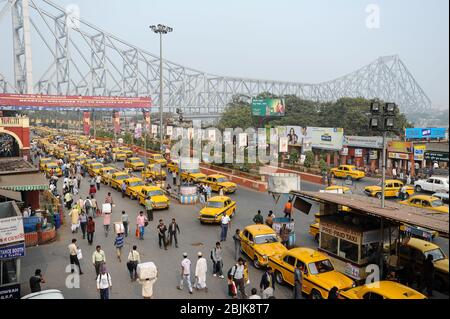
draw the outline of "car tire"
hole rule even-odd
[[[256,269],[260,269],[262,268],[261,264],[260,264],[257,256],[255,256],[253,262],[253,264]]]
[[[422,192],[423,189],[422,188],[420,185],[416,185],[415,187],[415,191],[418,192]]]
[[[283,285],[284,283],[284,279],[280,271],[277,270],[275,273],[275,280],[279,285]]]
[[[322,295],[317,290],[313,290],[311,293],[311,299],[320,300],[318,299],[323,299]]]
[[[382,194],[383,193],[379,192],[377,194],[376,192],[376,197],[381,200],[382,198]]]

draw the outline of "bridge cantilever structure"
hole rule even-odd
[[[0,92],[9,93],[34,93],[64,95],[141,96],[151,96],[155,106],[159,106],[159,56],[137,47],[75,16],[71,12],[48,0],[7,0],[12,19],[14,62],[14,73],[7,70],[0,70]],[[431,101],[397,55],[381,57],[369,64],[351,73],[330,81],[315,84],[253,79],[214,75],[164,60],[164,85],[165,111],[175,113],[176,108],[181,108],[187,116],[204,116],[221,114],[234,95],[253,97],[263,92],[269,92],[277,96],[295,95],[301,98],[322,102],[333,101],[343,97],[353,97],[376,98],[397,103],[403,112],[425,111],[431,108]],[[41,45],[40,51],[45,49],[48,53],[46,59],[39,59],[40,73],[33,64],[31,46]],[[15,73],[8,79],[5,75]],[[31,31],[35,36],[30,40]],[[5,16],[3,7],[1,16]]]

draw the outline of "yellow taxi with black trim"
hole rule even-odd
[[[89,166],[90,165],[97,162],[97,160],[93,158],[87,158],[83,160],[82,161],[81,163],[87,170]]]
[[[416,299],[427,299],[427,297],[421,293],[413,289],[399,283],[392,281],[380,281],[368,284],[346,290],[338,291],[338,299],[361,299],[372,300],[395,299],[407,299],[411,300]]]
[[[127,159],[128,158],[133,157],[134,154],[132,150],[127,147],[119,147],[120,151],[121,151],[126,154]]]
[[[54,161],[53,160],[52,158],[40,158],[39,163],[39,169],[42,171],[44,171],[45,167],[45,163],[46,164]]]
[[[253,262],[254,267],[258,269],[262,267],[266,267],[269,263],[269,258],[275,255],[280,255],[286,252],[287,248],[281,243],[280,239],[272,228],[266,225],[249,225],[240,233],[241,243],[241,252],[245,253]]]
[[[210,186],[212,191],[218,192],[222,189],[225,194],[233,193],[235,192],[237,187],[235,183],[229,181],[225,176],[218,174],[212,174],[214,175],[210,175],[205,178],[201,180],[201,182]]]
[[[112,151],[115,156],[116,161],[124,161],[127,157],[127,153],[122,150],[119,148],[113,148]]]
[[[182,172],[180,176],[182,181],[190,182],[193,183],[197,183],[204,180],[207,176],[206,174],[201,173],[199,169],[195,170]]]
[[[358,170],[355,165],[341,165],[339,166],[331,169],[330,172],[332,176],[333,177],[340,178],[344,178],[356,180],[359,180],[365,177],[365,172],[363,171]]]
[[[235,216],[237,206],[235,201],[230,198],[226,196],[216,196],[209,199],[205,205],[205,207],[200,210],[198,218],[202,224],[207,223],[211,224],[216,223],[220,223],[225,215],[229,216],[231,218]]]
[[[120,172],[116,172],[111,175],[110,186],[114,189],[121,191],[122,189],[122,185],[123,181],[130,178],[131,177],[128,173],[123,171],[118,171]]]
[[[44,164],[44,171],[47,177],[50,177],[51,175],[50,173],[53,168],[53,172],[54,170],[55,175],[59,177],[62,176],[62,171],[58,164],[55,162],[49,162]]]
[[[104,167],[103,163],[95,162],[88,165],[88,174],[92,177],[99,175],[99,173],[100,169]]]
[[[105,184],[110,184],[111,178],[113,173],[118,171],[117,168],[110,166],[104,166],[99,170],[99,174],[101,177],[101,182]]]
[[[152,186],[143,186],[138,196],[139,203],[142,205],[145,205],[145,201],[149,198],[152,202],[152,205],[153,209],[157,210],[158,209],[168,209],[170,205],[170,199],[166,196],[164,192],[160,187]]]
[[[396,180],[386,180],[385,183],[385,197],[399,197],[400,191],[404,184],[402,181]],[[381,182],[379,185],[367,186],[364,190],[365,194],[371,197],[376,197],[380,199],[382,198],[382,191]],[[407,185],[406,187],[407,197],[408,197],[414,194],[414,187]]]
[[[299,266],[303,267],[302,284],[302,292],[314,299],[327,299],[329,291],[336,286],[338,290],[355,287],[355,283],[352,279],[341,273],[335,270],[333,264],[327,255],[313,249],[304,247],[299,247],[288,250],[282,254],[272,255],[269,259],[269,265],[275,272],[275,279],[280,284],[286,283],[294,287],[294,270]]]
[[[145,179],[150,178],[158,180],[165,180],[167,174],[164,170],[160,169],[156,169],[155,164],[148,164],[144,170],[142,172],[142,178]]]
[[[132,177],[130,178],[124,180],[124,181],[126,185],[126,189],[125,194],[131,198],[132,199],[137,199],[141,190],[145,185],[144,181],[141,179],[137,177]]]
[[[162,156],[164,155],[158,154],[151,154],[149,157],[149,163],[152,164],[159,164],[163,167],[166,167],[167,165],[167,160]]]
[[[178,173],[179,172],[179,168],[178,163],[174,161],[171,161],[167,163],[167,168],[168,172],[172,173],[174,172]]]
[[[144,169],[145,165],[145,163],[138,157],[131,157],[127,159],[126,159],[124,163],[124,167],[132,169],[134,171],[141,171]]]
[[[436,197],[425,195],[414,195],[416,196],[412,196],[406,200],[398,202],[401,204],[414,207],[422,208],[442,213],[449,213],[449,207],[448,205],[444,205],[441,199]]]
[[[87,159],[87,156],[84,154],[80,154],[76,157],[76,162],[77,160],[80,164],[84,163],[82,162]]]

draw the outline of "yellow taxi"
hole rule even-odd
[[[404,183],[398,180],[386,180],[385,183],[385,197],[399,197],[399,195],[400,191],[404,184]],[[369,186],[365,187],[364,191],[366,195],[370,196],[371,197],[376,197],[380,199],[382,198],[382,191],[381,182],[379,185]],[[414,187],[407,185],[406,187],[407,197],[408,197],[413,194],[414,194]]]
[[[124,161],[127,157],[127,153],[126,153],[119,148],[113,148],[112,151],[115,156],[116,160],[119,161]]]
[[[178,173],[179,171],[178,163],[174,162],[175,161],[171,161],[167,163],[167,170],[171,173],[175,172]]]
[[[97,162],[97,160],[92,158],[85,158],[85,159],[81,161],[81,164],[87,169],[89,165]]]
[[[54,149],[53,154],[57,159],[64,159],[65,152],[66,152],[64,148],[60,148],[58,147]]]
[[[152,202],[152,205],[153,209],[168,209],[170,204],[170,199],[165,195],[163,190],[159,187],[153,186],[143,186],[138,196],[139,203],[142,205],[145,205],[145,201],[149,198]]]
[[[404,267],[408,264],[414,263],[415,270],[420,273],[424,273],[424,262],[428,255],[433,255],[433,262],[435,269],[435,275],[434,286],[436,290],[446,292],[448,295],[449,285],[449,260],[440,247],[433,243],[428,241],[416,238],[407,238],[404,242],[400,243],[398,251],[399,265]]]
[[[138,157],[131,157],[127,159],[126,159],[124,163],[124,167],[126,168],[130,168],[134,171],[141,171],[144,169],[145,165],[145,163]]]
[[[106,166],[99,169],[99,173],[101,177],[101,182],[109,185],[111,179],[112,173],[116,172],[118,170],[114,167],[110,166]]]
[[[160,180],[165,180],[167,174],[164,170],[155,168],[155,164],[148,164],[146,168],[142,171],[142,178],[145,179],[150,178]]]
[[[419,292],[413,289],[396,282],[392,281],[381,281],[367,284],[346,290],[338,291],[338,299],[364,299],[369,300],[398,299],[426,299],[427,297]]]
[[[132,150],[126,147],[119,147],[119,150],[126,154],[127,159],[128,158],[133,156],[134,154]]]
[[[67,155],[67,157],[70,163],[74,163],[75,162],[77,157],[78,157],[78,153],[76,152],[68,152]]]
[[[330,172],[332,176],[332,177],[341,178],[347,178],[355,180],[359,180],[365,177],[365,172],[358,170],[357,170],[356,166],[352,165],[341,165],[339,166],[331,169]]]
[[[106,148],[102,146],[98,147],[97,147],[95,151],[96,156],[100,157],[105,155],[106,153]]]
[[[162,156],[164,155],[158,154],[151,154],[149,158],[149,163],[152,164],[159,164],[163,167],[166,167],[167,165],[167,160]]]
[[[124,180],[124,181],[126,185],[126,189],[125,194],[128,196],[132,199],[138,198],[139,194],[141,190],[145,185],[144,181],[141,179],[136,177],[132,177],[130,178]]]
[[[58,177],[62,176],[62,171],[58,164],[55,162],[49,162],[45,164],[44,165],[44,171],[47,177],[50,177],[50,170],[51,172],[52,168]]]
[[[281,242],[275,231],[270,227],[266,225],[251,225],[246,227],[240,234],[241,242],[241,251],[247,255],[253,262],[254,267],[258,269],[267,266],[269,263],[269,258],[274,255],[278,254],[280,255],[287,251],[287,249]]]
[[[205,207],[200,210],[198,218],[202,224],[207,223],[220,223],[225,215],[229,216],[230,218],[234,217],[236,210],[236,203],[230,198],[226,196],[216,196],[209,199],[205,205]]]
[[[111,175],[110,186],[114,189],[121,191],[122,184],[124,180],[128,179],[131,177],[128,173],[121,171],[122,172],[118,172],[114,173]]]
[[[325,188],[325,190],[326,192],[335,193],[352,194],[352,192],[351,188],[347,187],[348,186],[333,185]]]
[[[399,204],[427,209],[430,210],[442,213],[449,213],[449,207],[446,205],[444,205],[441,199],[436,197],[425,195],[415,195],[403,201],[400,201]]]
[[[347,289],[355,286],[354,280],[335,270],[333,265],[328,256],[311,248],[300,247],[291,249],[281,254],[274,255],[269,258],[269,265],[275,272],[275,279],[280,284],[287,283],[294,287],[294,271],[300,264],[303,268],[303,276],[302,293],[306,294],[314,299],[327,299],[329,291],[334,287],[341,289]]]
[[[87,156],[84,154],[80,154],[80,155],[76,157],[76,162],[77,160],[80,164],[84,163],[82,162],[87,159]]]
[[[96,162],[88,165],[88,174],[92,177],[99,175],[99,173],[100,169],[104,167],[104,165],[102,163]]]
[[[224,193],[234,193],[236,190],[236,184],[232,182],[228,181],[228,180],[225,176],[217,174],[213,174],[206,177],[205,179],[201,180],[201,182],[210,186],[212,190],[212,191],[219,192],[221,188],[222,190],[223,188]]]
[[[206,174],[201,173],[199,169],[195,170],[182,172],[180,176],[182,181],[197,183],[204,180],[207,176]]]
[[[39,163],[39,169],[42,171],[44,171],[45,167],[43,166],[48,163],[53,162],[53,159],[51,158],[40,158]]]

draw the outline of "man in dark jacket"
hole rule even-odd
[[[257,214],[254,216],[253,221],[256,224],[262,224],[264,223],[264,219],[262,215],[261,214],[261,210],[258,210]]]
[[[178,248],[177,233],[180,234],[180,229],[177,223],[176,222],[175,218],[173,218],[171,223],[168,228],[168,232],[170,237],[169,242],[170,245],[172,245],[173,241],[173,237],[175,240],[175,247]]]
[[[424,282],[427,292],[428,297],[434,296],[433,295],[433,290],[435,273],[435,269],[433,261],[433,255],[429,254],[425,260],[424,263],[424,275],[423,273],[424,278]]]
[[[274,290],[275,290],[275,277],[273,269],[270,267],[269,266],[263,274],[261,279],[260,286],[261,291],[263,291],[270,287]]]

